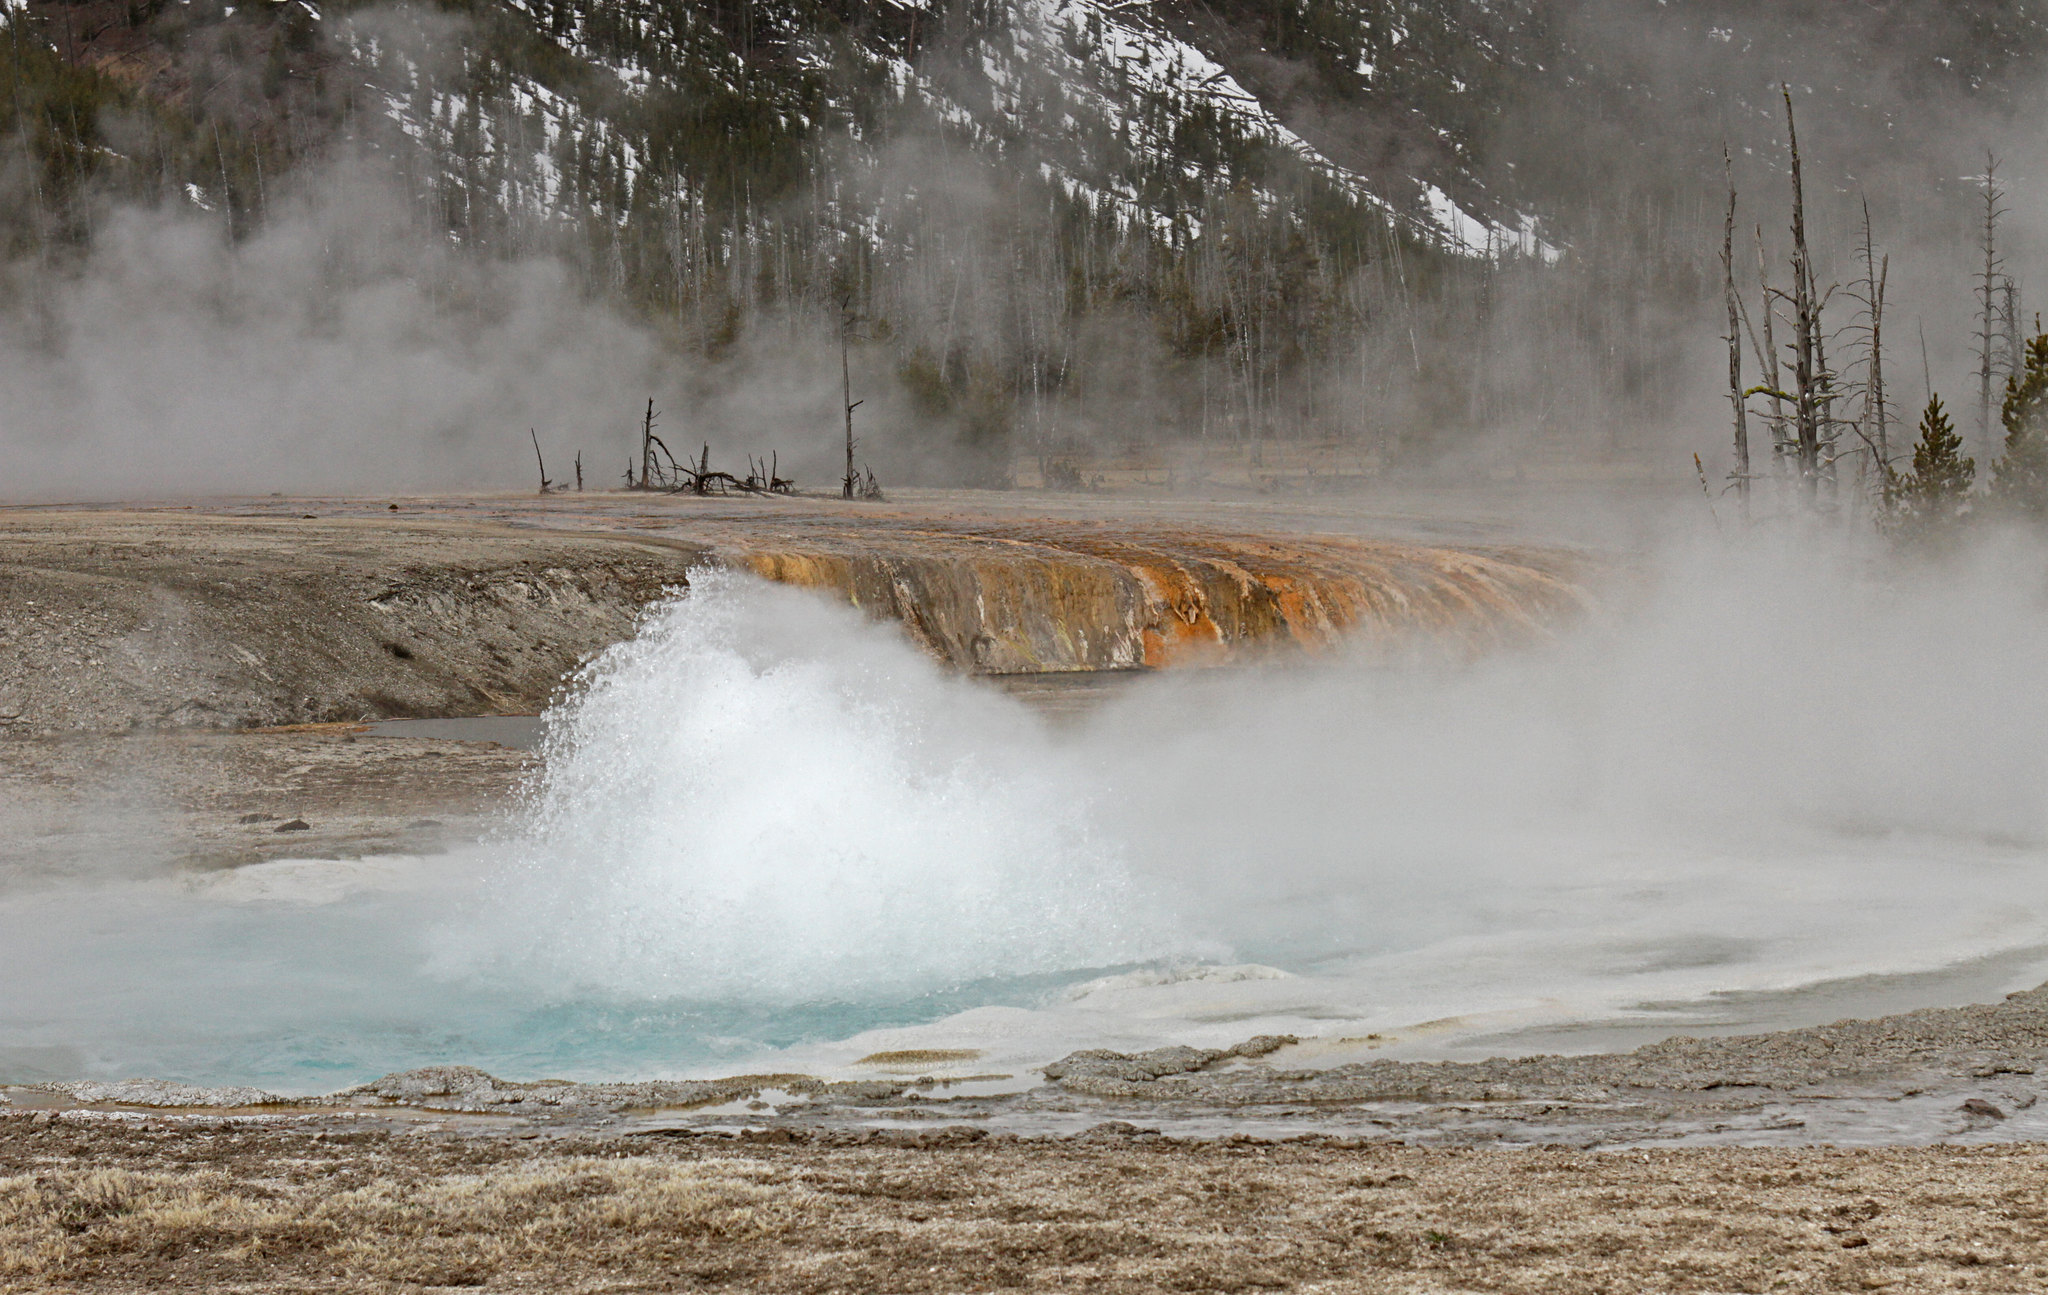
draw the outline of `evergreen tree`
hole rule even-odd
[[[1962,454],[1962,443],[1938,395],[1932,397],[1922,416],[1910,474],[1895,474],[1885,493],[1897,519],[1919,526],[1951,522],[1966,509],[1975,474],[1975,460]]]
[[[2035,518],[2048,519],[2048,332],[2035,337],[2027,344],[2023,370],[2009,377],[2001,416],[2006,435],[2003,455],[1995,465],[1991,494],[2003,505]]]

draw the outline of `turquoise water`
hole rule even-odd
[[[317,904],[248,903],[155,884],[17,897],[0,905],[0,982],[13,987],[0,998],[0,1084],[83,1078],[160,1078],[205,1085],[252,1085],[294,1095],[327,1092],[398,1070],[433,1064],[475,1065],[512,1080],[648,1078],[739,1067],[771,1050],[842,1038],[879,1026],[921,1024],[989,1003],[1029,1007],[1056,997],[1065,986],[1116,967],[978,979],[907,995],[855,995],[775,1002],[539,992],[531,981],[506,985],[430,972],[434,941],[444,937],[451,895],[425,886]]]
[[[142,862],[94,861],[102,880],[0,896],[0,1081],[141,1076],[316,1093],[421,1064],[468,1063],[510,1078],[647,1078],[743,1066],[778,1049],[937,1020],[976,1006],[1033,1006],[1079,980],[1194,948],[1157,920],[1157,897],[1132,882],[1119,848],[1093,832],[1086,769],[1055,759],[1045,727],[1019,703],[941,673],[890,630],[804,594],[716,572],[697,573],[689,600],[666,604],[576,679],[575,699],[540,726],[544,769],[490,839],[439,858],[281,861],[204,875],[161,876]],[[440,736],[532,741],[535,720],[458,724]]]

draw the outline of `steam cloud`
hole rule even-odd
[[[1802,109],[1823,274],[1847,281],[1864,196],[1892,258],[1892,388],[1908,414],[1920,398],[1915,324],[1925,325],[1934,384],[1965,405],[1974,212],[1969,182],[1988,146],[2008,156],[2007,268],[2026,288],[2036,262],[2038,150],[2021,128],[2040,98],[2039,71],[2021,56],[1984,68],[1980,86],[1928,66],[1927,50],[1990,48],[1943,11],[1841,18],[1834,6],[1790,6],[1723,44],[1702,28],[1708,17],[1599,1],[1563,8],[1561,40],[1616,81],[1660,91],[1628,99],[1628,120],[1505,85],[1480,163],[1493,188],[1550,212],[1566,262],[1467,276],[1466,288],[1413,286],[1382,264],[1349,282],[1295,284],[1290,297],[1326,296],[1369,322],[1346,345],[1287,371],[1260,369],[1284,351],[1192,362],[1140,308],[1097,303],[1067,319],[1071,266],[1052,213],[1023,209],[984,159],[914,132],[864,154],[828,158],[816,190],[873,213],[906,239],[880,295],[896,339],[856,353],[865,434],[885,480],[992,481],[1005,474],[960,443],[1095,444],[1231,434],[1259,408],[1313,408],[1303,427],[1374,443],[1433,442],[1452,474],[1517,467],[1556,444],[1583,458],[1643,456],[1676,478],[1697,449],[1712,463],[1725,455],[1718,356],[1719,143],[1735,147],[1745,230],[1760,224],[1782,281],[1785,210],[1776,81],[1792,80]],[[0,342],[0,460],[15,500],[271,490],[420,490],[531,485],[523,434],[535,426],[558,481],[581,450],[592,484],[614,484],[632,450],[634,412],[654,396],[678,451],[709,441],[722,464],[771,450],[808,485],[833,478],[837,399],[831,311],[750,317],[737,343],[709,358],[607,301],[588,265],[458,247],[432,227],[392,172],[363,153],[283,180],[258,232],[224,241],[223,219],[179,207],[105,211],[79,266],[25,260],[4,269],[11,305]],[[469,25],[424,9],[363,9],[335,22],[356,46],[408,61],[421,94],[458,82]],[[1437,164],[1327,105],[1306,112],[1305,130],[1369,173]],[[891,370],[923,363],[928,388],[968,353],[1042,359],[1023,393],[975,376],[932,409]],[[1246,290],[1227,251],[1190,259],[1186,280],[1220,302]],[[235,112],[260,115],[262,96],[246,74],[234,81]],[[937,80],[974,72],[959,52],[930,55]],[[1584,154],[1612,168],[1591,179],[1568,161]],[[1961,418],[1981,465],[1996,452]],[[1562,174],[1571,190],[1550,192],[1533,176]],[[1028,150],[996,166],[1032,167]]]
[[[642,1075],[738,1064],[763,1046],[841,1038],[867,1025],[921,1022],[929,1045],[1009,1048],[1021,1065],[1072,1046],[1231,1042],[1253,1033],[1353,1034],[1470,1012],[1523,1021],[1629,1020],[1654,1001],[1665,1029],[1733,994],[1784,995],[1783,1020],[1835,1006],[1817,987],[1913,975],[1879,1009],[2031,985],[2048,962],[2048,697],[2048,597],[2038,542],[2001,539],[1934,571],[1877,567],[1868,554],[1810,535],[1735,545],[1677,543],[1607,617],[1554,644],[1476,663],[1157,679],[1072,733],[1050,732],[1012,704],[946,677],[893,634],[792,591],[713,579],[592,667],[582,699],[561,716],[537,798],[507,836],[456,859],[279,863],[196,880],[90,878],[0,891],[0,970],[17,989],[0,1008],[6,1067],[318,1086],[429,1061],[459,1060],[515,1074]],[[1139,961],[1140,974],[1059,991]]]
[[[242,243],[224,242],[217,222],[181,214],[123,210],[99,234],[78,274],[49,277],[39,335],[0,348],[0,387],[9,393],[0,423],[0,459],[9,464],[10,496],[95,498],[279,490],[361,491],[531,484],[532,464],[518,453],[529,424],[542,428],[560,478],[570,453],[601,415],[612,415],[610,445],[624,455],[634,394],[662,389],[662,356],[654,338],[578,292],[562,267],[541,261],[494,265],[460,257],[417,232],[402,201],[365,169],[324,188],[325,201],[300,201]]]

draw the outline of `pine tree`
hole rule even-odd
[[[1932,396],[1921,420],[1919,439],[1914,448],[1912,473],[1894,475],[1885,494],[1897,520],[1915,528],[1950,523],[1965,511],[1975,475],[1975,460],[1962,454],[1962,444],[1939,396]]]
[[[2005,434],[2004,454],[1994,466],[1992,496],[2005,506],[2032,517],[2048,519],[2048,334],[2041,334],[2027,344],[2023,370],[2009,378],[2001,413]]]

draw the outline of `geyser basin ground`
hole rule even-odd
[[[600,1100],[465,1079],[396,1083],[396,1097],[488,1109],[763,1102],[776,1111],[943,1092],[1048,1128],[1072,1100],[1242,1111],[1300,1100],[1374,1125],[1389,1102],[1495,1100],[1508,1091],[1600,1104],[1619,1091],[1719,1092],[1731,1068],[1775,1092],[1769,1050],[1586,1074],[1371,1070],[1389,1060],[1612,1046],[1675,1032],[1807,1025],[1843,1014],[1993,997],[2042,978],[2039,609],[2008,597],[2010,571],[1989,567],[1906,588],[1739,551],[1667,572],[1625,611],[1570,628],[1542,616],[1585,605],[1543,561],[1405,556],[1388,589],[1488,589],[1463,601],[1486,653],[1433,603],[1387,605],[1414,649],[1223,674],[1155,675],[1063,726],[940,668],[946,634],[912,634],[742,573],[708,541],[605,540],[369,522],[305,536],[322,573],[237,521],[210,584],[188,556],[148,639],[116,638],[42,607],[51,589],[151,591],[136,569],[163,569],[127,516],[105,558],[126,577],[38,567],[34,651],[54,661],[49,625],[78,632],[142,696],[151,672],[224,671],[253,705],[289,695],[322,661],[244,648],[222,626],[269,633],[263,592],[279,581],[306,601],[369,591],[319,642],[448,688],[471,657],[509,673],[526,635],[600,634],[627,607],[568,570],[650,580],[672,553],[690,590],[593,663],[556,719],[544,759],[437,738],[373,738],[349,725],[272,734],[35,738],[6,745],[14,835],[0,924],[11,994],[0,1013],[11,1078],[113,1080],[135,1075],[308,1094],[428,1062],[479,1064],[515,1080],[684,1077],[767,1069],[812,1075],[776,1084],[674,1087]],[[2033,1018],[2013,1007],[1971,1060],[1954,1040],[1870,1055],[1816,1079],[1935,1094],[1896,1136],[1954,1133],[1957,1084],[2026,1067]],[[1944,650],[1950,671],[1882,708],[1868,705],[1964,616],[1983,633]],[[1083,1047],[1149,1054],[1163,1045],[1196,1051],[1066,1069],[1052,1096],[992,1097],[1037,1084],[1037,1069]],[[1778,1128],[1752,1108],[1731,1126],[1718,1098],[1692,1105],[1688,1136]],[[911,588],[899,618],[969,606],[942,580]],[[27,684],[58,696],[95,675],[88,655]],[[1226,1090],[1184,1077],[1310,1073],[1337,1076]],[[1297,1039],[1257,1058],[1218,1052],[1255,1034]],[[394,606],[411,620],[405,642],[361,630]],[[2017,1131],[2025,1084],[1983,1097]],[[392,573],[385,534],[426,548]],[[138,1099],[149,1090],[83,1088],[72,1100]],[[1058,529],[1020,523],[980,547]]]
[[[1585,610],[1577,555],[1556,547],[1516,547],[1476,534],[1463,543],[1392,541],[1343,532],[1340,515],[1270,507],[1251,513],[1185,508],[1141,518],[1003,516],[947,497],[873,507],[807,499],[705,499],[597,493],[549,497],[243,501],[201,509],[0,510],[0,736],[179,727],[233,728],[394,717],[534,713],[549,703],[566,671],[631,633],[639,610],[701,566],[742,570],[806,588],[895,623],[926,653],[960,671],[988,675],[1103,671],[1302,657],[1362,641],[1394,650],[1418,634],[1470,652],[1528,639]],[[1321,524],[1335,533],[1273,535],[1273,527]]]

